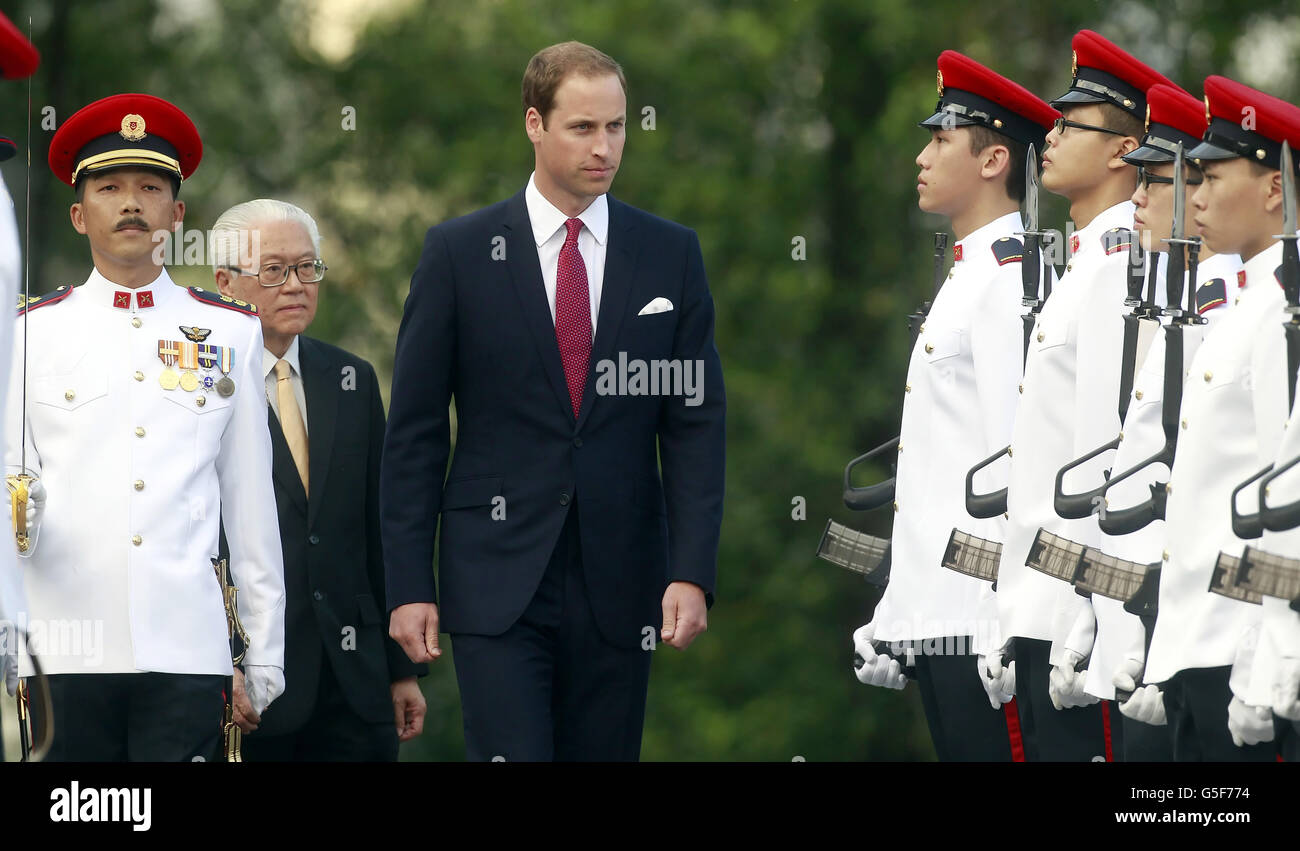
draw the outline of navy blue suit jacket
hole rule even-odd
[[[381,477],[381,508],[389,610],[410,602],[439,602],[433,569],[436,529],[441,516],[439,560],[440,627],[444,632],[495,635],[508,630],[524,611],[540,582],[569,510],[578,508],[584,573],[596,621],[606,639],[617,646],[634,647],[663,623],[660,602],[668,581],[685,580],[701,586],[712,604],[724,492],[725,398],[720,360],[713,341],[714,309],[695,232],[607,197],[610,224],[601,301],[581,411],[574,419],[523,191],[510,199],[428,230],[399,331]],[[597,395],[597,364],[619,360],[667,359],[701,364],[702,403],[688,406],[683,395]],[[673,310],[644,316],[637,313],[657,296],[670,300]],[[456,445],[449,472],[450,432],[449,401],[455,397]]]

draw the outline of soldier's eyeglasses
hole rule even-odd
[[[1144,191],[1149,191],[1150,185],[1172,185],[1175,180],[1171,177],[1165,177],[1152,174],[1144,167],[1138,167],[1139,183]],[[1194,179],[1189,174],[1184,181],[1188,185],[1198,185],[1203,181],[1198,177]]]
[[[1124,136],[1128,134],[1111,129],[1098,126],[1085,124],[1068,120],[1062,117],[1058,117],[1054,123],[1054,127],[1059,136],[1064,133],[1064,128],[1074,128],[1115,135]]]
[[[293,264],[271,263],[264,266],[255,273],[232,266],[225,267],[244,275],[257,278],[261,286],[269,288],[280,286],[287,282],[290,271],[295,273],[300,283],[307,284],[321,282],[328,267],[322,261],[317,259]]]

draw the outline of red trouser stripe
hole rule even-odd
[[[1112,745],[1111,724],[1110,711],[1109,709],[1110,701],[1102,700],[1101,703],[1102,708],[1103,726],[1105,745],[1105,758],[1107,762],[1113,762],[1114,760]]]
[[[1003,705],[1008,730],[1011,753],[1013,762],[1025,762],[1025,756],[1016,700],[1014,698]]]

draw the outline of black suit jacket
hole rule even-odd
[[[394,721],[389,684],[398,679],[423,673],[427,667],[411,663],[399,646],[387,637],[387,622],[381,610],[385,594],[379,519],[378,485],[385,418],[376,375],[370,363],[332,345],[300,335],[299,354],[307,412],[310,496],[305,492],[275,412],[267,409],[273,449],[273,478],[284,562],[286,595],[285,690],[264,712],[256,736],[285,734],[301,727],[314,712],[322,663],[327,660],[355,713],[370,722]]]
[[[609,231],[601,300],[582,406],[575,422],[524,197],[522,191],[508,200],[430,229],[412,282],[398,338],[381,488],[389,609],[411,602],[437,601],[433,569],[436,526],[441,516],[439,571],[441,629],[490,636],[505,632],[521,615],[540,582],[572,501],[579,510],[584,574],[596,621],[607,641],[634,648],[663,623],[660,602],[668,581],[685,580],[701,586],[712,603],[724,492],[725,400],[721,364],[713,341],[714,309],[695,232],[609,198]],[[700,367],[703,394],[691,405],[683,395],[599,395],[595,386],[600,363],[671,360]],[[457,442],[449,473],[449,401],[455,397]],[[656,297],[668,298],[674,309],[651,315],[637,314]]]

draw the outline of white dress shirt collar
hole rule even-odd
[[[555,235],[558,230],[563,229],[568,217],[543,196],[535,185],[535,173],[530,176],[525,192],[525,199],[536,245],[541,246]],[[585,227],[600,245],[605,245],[608,235],[609,216],[607,196],[602,193],[589,206],[576,217],[582,220]]]
[[[296,375],[301,377],[302,373],[300,368],[299,353],[299,337],[295,335],[283,358],[290,364],[292,371],[291,375]],[[263,348],[263,367],[264,377],[269,376],[273,373],[276,363],[280,358],[268,350]]]

